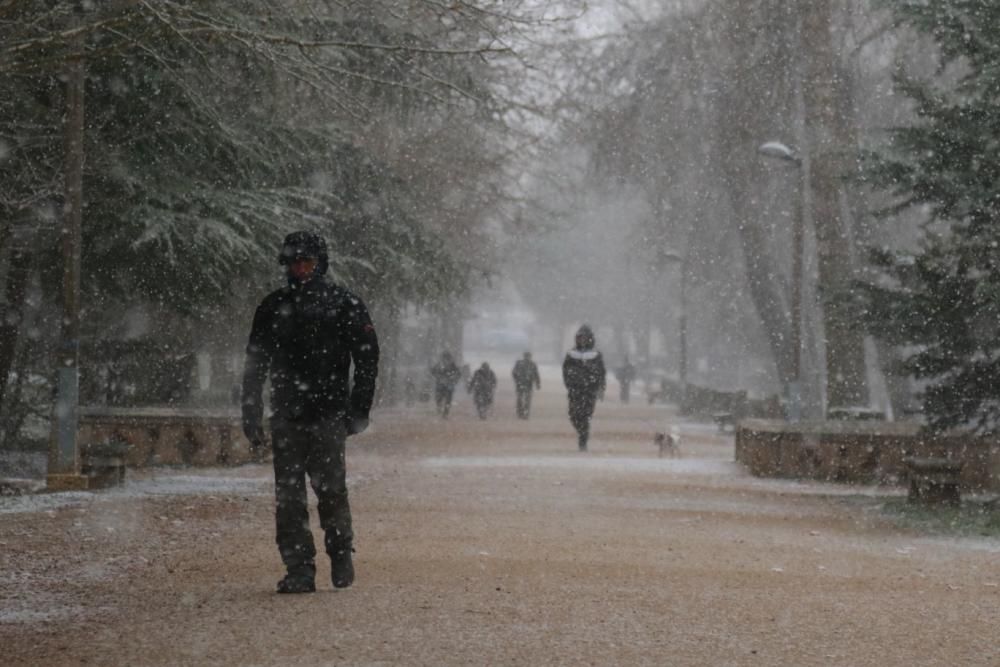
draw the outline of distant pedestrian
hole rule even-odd
[[[468,385],[469,390],[472,395],[480,419],[486,419],[494,401],[495,392],[497,385],[497,377],[490,367],[488,363],[484,362],[480,368],[473,374]]]
[[[518,418],[527,420],[530,416],[532,394],[534,389],[540,389],[540,378],[537,366],[532,360],[531,352],[525,352],[522,358],[515,363],[512,373],[516,394],[516,414]]]
[[[627,404],[630,398],[630,387],[636,376],[636,368],[630,363],[627,355],[626,355],[622,366],[616,369],[616,377],[620,386],[620,399],[622,403]]]
[[[461,370],[457,365],[449,352],[445,351],[441,354],[440,361],[430,369],[435,382],[435,400],[437,412],[444,419],[448,418],[453,398],[455,387],[461,378]]]
[[[271,381],[271,427],[276,503],[276,542],[287,573],[277,586],[277,593],[305,593],[315,591],[316,551],[309,523],[306,475],[315,493],[325,549],[331,560],[331,583],[338,589],[354,583],[352,523],[346,481],[345,438],[367,429],[380,356],[376,333],[366,307],[356,295],[326,279],[328,256],[324,239],[310,232],[295,232],[286,237],[278,261],[286,268],[288,285],[267,295],[255,312],[248,343],[242,389],[242,426],[253,452],[260,450],[264,443],[262,388],[269,374]],[[349,371],[353,363],[353,383],[349,383]]]
[[[590,430],[590,425],[597,398],[603,398],[606,387],[606,370],[601,353],[595,349],[595,340],[593,332],[589,326],[583,324],[575,335],[575,346],[566,355],[562,368],[564,383],[568,391],[569,415],[572,424],[578,435],[578,446],[580,451],[587,451]]]

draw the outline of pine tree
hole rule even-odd
[[[871,253],[876,277],[864,286],[868,320],[874,333],[904,349],[903,370],[921,382],[928,426],[938,432],[961,427],[979,433],[996,433],[1000,422],[1000,150],[1000,32],[1000,0],[954,0],[947,2],[892,0],[890,4],[901,26],[908,26],[937,44],[940,68],[932,81],[899,76],[896,89],[913,101],[914,123],[892,129],[888,143],[869,157],[867,174],[872,184],[896,197],[892,206],[880,212],[890,219],[910,209],[923,217],[920,239],[915,251],[907,253],[879,248]]]
[[[480,13],[470,2],[448,7],[431,0],[330,3],[319,0],[228,0],[94,3],[75,0],[0,0],[0,288],[0,422],[7,407],[2,390],[11,373],[24,328],[19,326],[26,301],[26,276],[40,278],[44,325],[35,328],[46,342],[58,331],[59,257],[65,62],[79,57],[86,63],[83,261],[84,342],[94,341],[128,327],[123,314],[136,304],[195,336],[152,325],[150,335],[184,346],[212,344],[211,331],[233,337],[230,314],[251,309],[239,299],[251,299],[276,276],[275,252],[284,233],[301,227],[320,231],[330,244],[332,274],[387,311],[408,302],[424,305],[461,296],[473,287],[473,265],[466,243],[489,217],[452,197],[463,217],[440,215],[452,192],[479,192],[506,178],[504,160],[479,159],[480,173],[464,168],[460,178],[435,177],[436,168],[406,142],[414,127],[438,127],[490,159],[499,153],[504,126],[491,95],[488,60],[511,50],[499,37],[534,17],[526,11]],[[459,165],[457,142],[436,141],[434,155]],[[395,156],[372,139],[375,128],[400,148]],[[385,129],[387,112],[415,122]]]

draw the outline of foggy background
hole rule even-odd
[[[787,400],[789,383],[801,385],[803,416],[822,417],[830,406],[874,409],[892,418],[919,410],[914,377],[898,368],[903,346],[869,336],[852,285],[866,276],[868,247],[914,248],[926,210],[901,211],[888,221],[870,215],[895,197],[866,183],[860,155],[887,142],[886,129],[914,121],[913,103],[894,90],[893,75],[944,76],[929,40],[870,2],[698,2],[432,2],[428,0],[210,2],[198,10],[182,2],[17,2],[0,7],[0,275],[4,316],[0,325],[0,440],[4,447],[38,446],[47,438],[60,340],[78,340],[82,404],[233,406],[253,305],[284,281],[275,257],[283,234],[303,227],[323,233],[331,249],[331,276],[362,296],[373,312],[383,346],[378,405],[395,405],[408,378],[424,382],[428,368],[445,349],[474,366],[488,357],[506,382],[511,364],[526,350],[544,364],[559,363],[580,323],[591,324],[611,370],[629,357],[644,380]],[[81,224],[78,331],[69,336],[64,319],[67,220],[77,215]],[[801,288],[801,363],[794,369],[793,285]],[[794,224],[802,212],[801,277],[793,276]],[[766,156],[758,148],[771,140],[788,145],[795,161]],[[79,152],[80,194],[67,190],[73,149]]]

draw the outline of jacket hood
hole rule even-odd
[[[308,231],[299,231],[288,234],[285,238],[278,258],[279,264],[288,267],[296,258],[308,257],[317,259],[317,265],[314,275],[318,277],[327,274],[329,259],[326,242],[321,235]],[[289,283],[298,282],[288,273]]]
[[[579,350],[592,350],[595,346],[595,338],[592,329],[587,325],[582,325],[575,334],[575,347]]]

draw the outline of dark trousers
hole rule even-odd
[[[569,414],[570,420],[578,435],[578,441],[580,449],[585,449],[589,438],[590,424],[596,401],[596,396],[592,392],[580,391],[569,391]]]
[[[448,416],[453,399],[454,387],[452,386],[437,384],[435,392],[435,398],[438,412],[441,416],[446,418]]]
[[[316,551],[309,524],[306,474],[317,498],[320,524],[325,533],[324,546],[328,554],[351,548],[353,536],[346,478],[345,452],[346,430],[342,419],[306,423],[274,421],[272,429],[273,459],[275,478],[276,508],[276,540],[283,563],[290,570],[314,569]]]
[[[478,393],[474,395],[474,402],[480,419],[486,419],[492,406],[493,400],[493,395],[479,394]]]
[[[530,387],[526,388],[517,387],[516,392],[516,414],[518,418],[524,419],[528,419],[530,415],[530,411],[532,396],[532,390]]]

